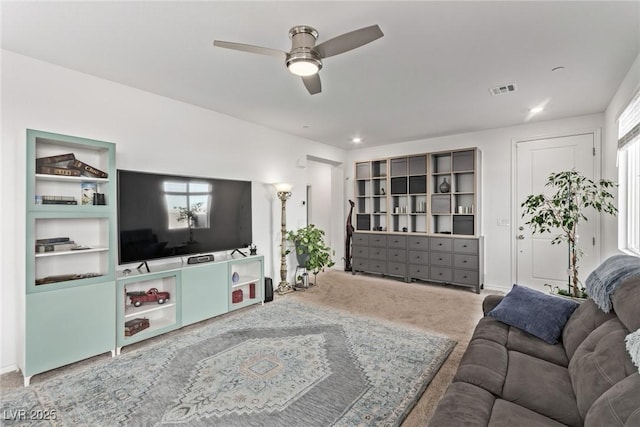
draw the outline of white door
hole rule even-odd
[[[552,192],[545,186],[548,176],[552,173],[574,169],[595,181],[598,175],[595,169],[595,133],[585,133],[576,135],[516,142],[516,197],[515,204],[516,273],[515,283],[529,286],[541,290],[548,291],[547,284],[567,289],[569,260],[569,251],[568,244],[563,243],[552,246],[551,241],[561,231],[541,234],[532,234],[530,227],[524,223],[528,220],[522,217],[521,205],[528,195]],[[599,254],[597,250],[596,241],[599,237],[596,213],[587,212],[588,222],[583,222],[578,231],[578,247],[584,254],[579,264],[579,278],[583,284],[588,274],[597,266]]]

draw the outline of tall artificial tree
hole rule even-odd
[[[576,170],[551,173],[545,186],[553,189],[553,193],[529,195],[521,205],[524,209],[522,217],[530,216],[526,224],[530,225],[534,233],[552,232],[557,230],[562,231],[555,236],[551,243],[556,245],[566,241],[569,246],[569,295],[576,297],[580,296],[581,287],[578,277],[578,263],[583,252],[577,247],[579,223],[588,221],[585,211],[590,208],[599,213],[604,213],[616,215],[617,209],[613,202],[613,196],[609,191],[617,186],[616,182],[603,179],[596,182],[586,177]]]

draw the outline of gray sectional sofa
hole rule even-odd
[[[630,356],[628,346],[630,333],[640,330],[640,276],[624,279],[610,296],[612,310],[605,314],[591,298],[585,301],[572,311],[561,329],[557,344],[551,344],[514,326],[510,326],[489,315],[506,297],[490,295],[484,299],[483,308],[485,315],[478,324],[453,380],[429,422],[430,427],[453,426],[506,426],[585,426],[594,427],[617,426],[640,426],[640,375]]]

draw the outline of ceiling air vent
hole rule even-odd
[[[500,95],[516,91],[517,89],[516,84],[514,83],[509,83],[511,84],[507,84],[492,88],[489,89],[492,95]]]

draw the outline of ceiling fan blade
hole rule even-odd
[[[320,74],[314,74],[314,75],[302,77],[303,82],[305,86],[311,95],[316,94],[321,92],[321,81],[319,75]]]
[[[383,36],[384,35],[378,25],[373,25],[338,36],[317,45],[314,49],[320,56],[322,58],[330,57],[357,48],[373,41]]]
[[[219,47],[253,53],[272,56],[282,57],[283,59],[286,58],[287,53],[286,52],[275,49],[257,46],[225,41],[215,40],[213,44],[217,47]]]

